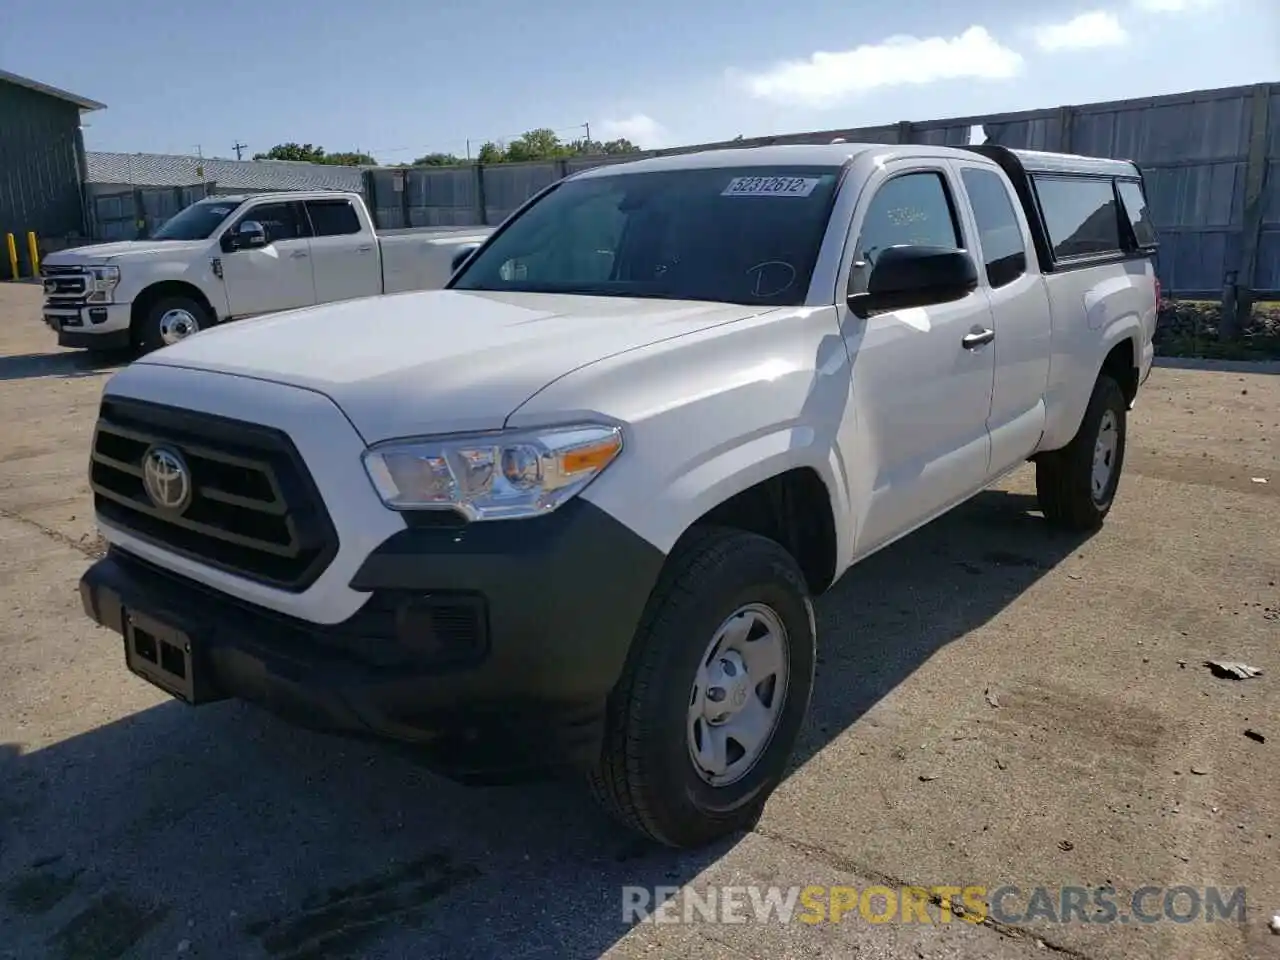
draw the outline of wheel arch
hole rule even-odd
[[[216,322],[217,314],[205,293],[197,286],[187,281],[168,279],[156,282],[143,289],[133,301],[130,318],[132,330],[136,332],[146,319],[151,308],[160,300],[167,297],[178,296],[188,297],[202,306],[211,322]]]
[[[778,472],[749,484],[704,512],[691,523],[677,543],[708,527],[730,528],[757,534],[778,543],[790,553],[802,571],[811,593],[820,595],[834,582],[838,571],[839,541],[830,488],[818,471],[810,466],[797,466]]]

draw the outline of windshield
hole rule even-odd
[[[718,301],[754,305],[798,305],[804,301],[834,197],[839,167],[819,167],[686,169],[585,178],[562,183],[506,227],[462,271],[450,286],[457,290],[519,291]]]
[[[209,238],[226,217],[239,206],[239,202],[214,199],[207,199],[189,206],[164,223],[150,238],[156,240],[199,240]]]

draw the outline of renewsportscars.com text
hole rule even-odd
[[[1142,886],[1125,895],[1112,886],[1021,887],[1008,884],[993,888],[979,885],[957,886],[800,886],[622,887],[622,922],[632,923],[798,923],[815,924],[857,921],[872,923],[980,923],[990,920],[1009,925],[1050,924],[1121,924],[1246,922],[1246,899],[1244,887]]]

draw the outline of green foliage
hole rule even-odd
[[[581,139],[565,142],[550,128],[539,128],[527,132],[504,145],[490,141],[482,145],[476,158],[479,163],[490,164],[510,162],[551,160],[592,155],[622,155],[640,153],[642,148],[623,137],[608,141]],[[324,148],[308,143],[286,142],[274,146],[267,152],[254,154],[254,160],[284,160],[349,166],[376,165],[377,161],[369,154],[354,152],[327,153]],[[454,166],[468,162],[451,153],[431,152],[399,166]]]
[[[319,162],[333,165],[356,166],[377,166],[377,161],[369,154],[357,152],[340,152],[332,154],[328,154]]]
[[[309,143],[301,144],[294,142],[286,142],[273,147],[265,153],[254,154],[253,160],[275,160],[298,161],[323,164],[353,166],[364,165],[376,165],[376,160],[368,154],[349,151],[329,154],[323,148]]]
[[[624,138],[604,142],[582,139],[564,142],[551,129],[541,128],[529,131],[503,146],[493,142],[487,142],[481,147],[477,158],[480,163],[491,164],[495,163],[549,160],[591,155],[621,155],[642,152],[640,147]]]
[[[444,153],[437,152],[427,154],[412,161],[411,166],[450,166],[462,164],[465,161],[450,153]]]

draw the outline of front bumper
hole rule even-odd
[[[333,627],[313,624],[229,597],[114,548],[85,573],[79,585],[86,614],[123,636],[130,669],[193,705],[233,697],[257,704],[293,723],[326,732],[373,736],[428,745],[447,772],[472,776],[519,768],[589,764],[599,753],[605,702],[623,667],[631,640],[664,559],[658,551],[587,501],[576,500],[548,516],[534,520],[409,528],[391,537],[368,558],[350,585],[371,595],[358,613]]]
[[[92,349],[112,350],[127,348],[130,344],[131,304],[124,303],[102,304],[68,303],[46,300],[43,309],[43,321],[58,334],[59,346]]]

